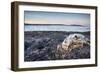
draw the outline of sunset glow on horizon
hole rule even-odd
[[[27,24],[63,24],[68,25],[75,24],[87,26],[90,26],[90,14],[80,13],[69,13],[65,12],[67,13],[63,12],[50,12],[36,11],[24,11],[24,23]]]

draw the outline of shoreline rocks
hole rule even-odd
[[[25,42],[24,46],[25,44],[24,55],[24,61],[39,61],[54,60],[60,60],[67,59],[65,60],[70,59],[83,59],[90,58],[90,45],[84,44],[83,43],[83,48],[79,49],[81,48],[73,49],[67,54],[66,51],[64,51],[66,54],[62,59],[59,55],[57,58],[57,45],[59,45],[63,42],[67,35],[68,36],[71,34],[77,33],[75,32],[60,32],[46,31],[48,32],[40,31],[42,32],[35,31],[37,32],[25,32],[25,33],[24,37],[25,36],[24,40],[25,38]],[[78,33],[84,35],[86,38],[90,39],[90,33],[88,32],[84,32],[82,33]]]

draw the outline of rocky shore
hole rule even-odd
[[[69,32],[53,31],[33,31],[35,32],[29,31],[25,31],[24,34],[25,38],[24,36],[24,48],[25,46],[24,51],[24,61],[37,61],[52,60],[63,60],[59,57],[56,57],[57,45],[62,43],[66,36],[70,35],[71,34],[78,33],[83,35],[89,39],[90,39],[90,32]],[[90,58],[90,45],[88,45],[84,44],[83,48],[79,49],[81,48],[74,49],[72,50],[68,53],[66,53],[66,55],[64,59],[83,59]]]

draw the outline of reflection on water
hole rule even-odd
[[[85,32],[90,31],[90,27],[88,26],[78,26],[70,25],[72,26],[68,25],[49,25],[51,26],[47,25],[39,25],[41,26],[37,25],[39,26],[35,25],[25,25],[24,27],[24,31],[62,31],[75,32],[75,31],[78,32]]]

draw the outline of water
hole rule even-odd
[[[24,31],[62,31],[75,32],[85,32],[90,31],[90,27],[88,26],[76,26],[70,25],[72,26],[66,25],[25,25],[24,27]]]

